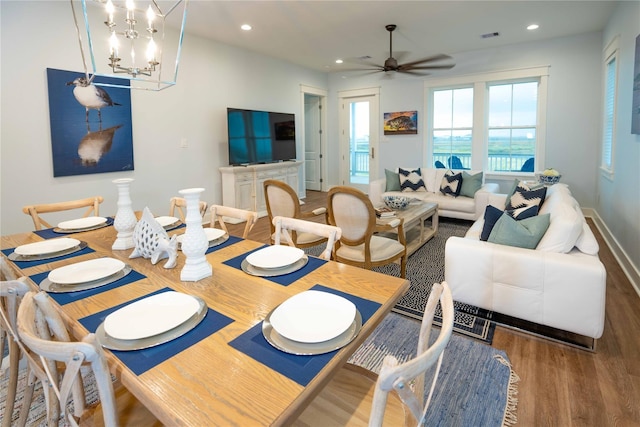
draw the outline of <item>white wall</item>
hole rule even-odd
[[[569,184],[576,199],[585,207],[595,207],[595,177],[599,155],[600,127],[601,71],[600,60],[601,33],[589,33],[581,35],[545,41],[470,52],[453,56],[456,65],[452,70],[435,72],[429,78],[433,79],[539,66],[550,66],[548,94],[546,148],[544,164],[538,164],[536,168],[553,167],[563,174],[562,182]],[[418,110],[420,124],[418,135],[382,136],[382,123],[380,128],[381,138],[379,158],[379,176],[383,176],[384,168],[392,169],[399,166],[424,166],[426,160],[424,126],[425,111],[424,78],[396,75],[391,78],[376,74],[358,78],[344,78],[339,74],[331,74],[329,78],[330,90],[329,104],[337,105],[337,91],[365,87],[380,86],[381,113],[397,111]],[[337,135],[337,114],[335,108],[330,110],[329,135]],[[331,163],[336,169],[329,172],[329,176],[338,176],[338,156]],[[506,191],[514,178],[510,178],[501,183]]]
[[[620,259],[630,260],[630,265],[626,267],[629,275],[635,277],[637,290],[640,295],[640,135],[631,134],[632,89],[634,84],[634,67],[636,39],[640,34],[640,2],[622,2],[616,9],[604,33],[603,42],[600,46],[602,50],[615,36],[619,36],[619,50],[618,63],[619,67],[618,82],[617,117],[615,128],[614,176],[611,180],[596,172],[598,201],[595,206],[598,213],[621,250]]]
[[[301,121],[300,84],[322,88],[328,87],[326,74],[309,70],[289,63],[217,43],[187,34],[185,38],[177,85],[160,92],[131,91],[135,171],[53,178],[46,72],[46,67],[72,71],[83,71],[69,1],[4,1],[0,3],[1,34],[1,110],[0,169],[1,185],[0,232],[4,235],[33,229],[30,217],[21,213],[21,207],[27,204],[76,199],[99,194],[105,197],[100,213],[107,215],[116,213],[117,191],[111,180],[122,177],[132,177],[131,195],[135,210],[140,210],[147,206],[157,215],[168,214],[169,200],[182,188],[205,187],[203,199],[210,203],[222,203],[219,167],[227,165],[226,107],[235,107],[296,113],[296,120]],[[23,23],[35,21],[41,30],[42,37],[23,37]],[[188,148],[179,148],[182,137],[188,140]],[[298,148],[298,159],[304,159],[301,144]]]

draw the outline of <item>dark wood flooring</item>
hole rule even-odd
[[[492,346],[506,352],[514,370],[519,376],[517,417],[519,426],[640,426],[640,299],[596,228],[589,219],[589,224],[597,237],[600,247],[599,255],[607,270],[606,314],[604,335],[598,341],[595,353],[579,349],[499,326],[496,330]],[[269,243],[269,226],[267,217],[262,217],[249,235],[250,239]],[[326,205],[326,192],[308,191],[303,211]],[[242,224],[229,226],[232,234],[241,235],[243,228]]]

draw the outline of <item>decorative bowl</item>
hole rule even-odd
[[[411,197],[401,196],[390,195],[383,197],[384,202],[389,208],[397,210],[402,210],[406,208],[411,200]]]
[[[560,181],[561,177],[561,175],[552,176],[539,174],[541,175],[538,175],[538,180],[541,184],[550,185],[556,184]]]

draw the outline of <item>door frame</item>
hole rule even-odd
[[[338,93],[339,129],[339,140],[340,168],[339,175],[340,185],[355,186],[350,184],[349,173],[349,130],[348,132],[349,121],[348,116],[344,109],[346,102],[353,98],[372,98],[370,105],[369,165],[369,182],[378,178],[378,159],[380,136],[380,86],[361,89],[340,91]],[[367,187],[365,192],[369,192]]]
[[[320,166],[321,186],[320,184],[321,191],[328,191],[328,183],[326,178],[328,173],[327,168],[327,138],[326,125],[327,121],[326,116],[327,115],[326,102],[328,95],[327,90],[301,84],[300,87],[300,110],[303,116],[300,125],[300,134],[302,138],[301,149],[303,164],[299,178],[303,183],[303,197],[306,197],[306,172],[304,162],[306,142],[305,125],[306,121],[305,112],[305,94],[315,95],[319,97],[322,108],[320,110],[320,124],[322,131],[320,138],[320,153],[321,157]]]

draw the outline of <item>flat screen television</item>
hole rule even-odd
[[[278,162],[279,161],[291,160],[296,158],[296,146],[295,115],[291,113],[282,113],[231,108],[227,108],[229,165],[239,165]]]

